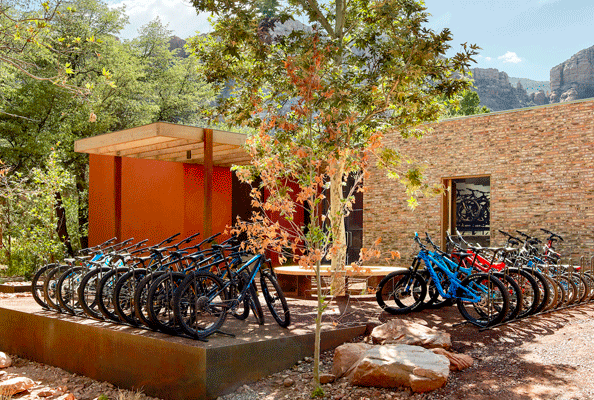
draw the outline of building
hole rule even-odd
[[[403,140],[395,135],[386,139],[387,144],[396,147],[404,154],[424,163],[427,184],[442,183],[447,190],[443,196],[419,199],[420,205],[413,211],[407,207],[406,196],[401,185],[389,179],[381,171],[373,170],[364,199],[364,244],[367,248],[380,236],[383,250],[397,250],[406,255],[417,251],[412,240],[415,230],[422,234],[426,231],[443,244],[446,231],[458,229],[482,242],[496,246],[505,244],[505,238],[498,230],[513,232],[519,230],[545,239],[545,234],[538,229],[545,228],[561,235],[565,240],[556,247],[565,255],[571,255],[576,263],[580,256],[594,256],[594,99],[445,120],[428,126],[433,130],[420,140],[412,139]],[[469,222],[478,212],[476,208],[488,201],[488,219],[474,224]],[[477,198],[468,201],[456,210],[456,203],[473,195]]]

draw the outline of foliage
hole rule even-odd
[[[392,133],[406,137],[422,135],[424,123],[437,120],[441,112],[440,97],[451,98],[471,86],[466,72],[478,47],[463,45],[463,51],[449,58],[445,57],[452,36],[448,29],[437,33],[425,27],[428,15],[422,2],[411,0],[361,1],[340,0],[321,3],[307,0],[291,0],[281,3],[273,19],[262,17],[258,5],[246,0],[192,0],[197,10],[215,14],[212,34],[194,38],[190,45],[202,62],[201,71],[221,94],[212,118],[231,124],[259,128],[259,133],[248,140],[248,147],[253,157],[253,166],[239,170],[240,179],[257,184],[253,191],[253,204],[264,209],[250,221],[237,227],[250,233],[253,248],[291,249],[299,263],[315,269],[318,278],[322,259],[329,258],[333,264],[332,295],[342,294],[346,247],[345,243],[344,216],[350,212],[353,193],[342,193],[347,175],[356,174],[355,183],[360,182],[374,162],[389,170],[391,176],[402,182],[411,196],[421,191],[435,190],[422,182],[422,168],[394,150],[384,146]],[[318,316],[316,323],[316,353],[314,359],[314,383],[318,387],[319,345],[320,322],[325,304],[319,291]],[[298,224],[295,214],[304,210],[310,213],[308,225]],[[321,205],[329,199],[328,211]],[[307,20],[308,26],[296,21]]]
[[[68,64],[73,71],[67,75],[69,85],[86,89],[86,96],[75,96],[63,87],[44,80],[32,79],[22,71],[0,62],[0,111],[0,155],[10,175],[19,172],[26,174],[34,168],[40,168],[54,144],[61,141],[60,156],[76,185],[76,191],[61,194],[66,208],[68,233],[73,244],[79,237],[85,246],[88,217],[87,195],[88,189],[88,155],[74,153],[74,142],[78,139],[159,121],[193,124],[197,122],[201,111],[212,102],[212,91],[197,74],[195,58],[183,58],[169,48],[168,37],[171,32],[157,19],[142,27],[137,38],[130,41],[121,41],[117,37],[128,21],[123,8],[111,8],[102,0],[75,0],[56,6],[55,16],[48,22],[47,41],[51,41],[54,51],[41,51],[33,47],[23,49],[22,57],[26,57],[35,65],[55,66]],[[69,208],[76,204],[78,209]]]
[[[73,189],[73,180],[60,164],[57,151],[51,151],[44,168],[34,168],[26,175],[19,173],[8,176],[3,175],[0,187],[0,196],[2,203],[2,236],[3,248],[8,264],[8,274],[30,276],[38,266],[63,258],[65,247],[56,232],[56,202],[55,195],[67,188]]]
[[[470,89],[469,89],[449,100],[444,98],[445,108],[443,116],[444,118],[448,118],[460,116],[465,116],[490,113],[490,109],[485,106],[480,106],[480,99],[478,93]]]

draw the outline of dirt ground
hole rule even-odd
[[[454,351],[471,355],[475,361],[474,366],[462,372],[452,372],[445,387],[429,393],[415,394],[406,389],[384,389],[351,387],[344,379],[324,385],[325,399],[506,399],[594,399],[594,363],[592,339],[594,335],[594,303],[535,316],[481,332],[474,326],[464,323],[455,306],[436,310],[425,310],[397,318],[405,318],[450,332]],[[3,370],[7,373],[0,380],[16,376],[28,376],[37,383],[29,392],[11,397],[15,399],[31,400],[41,398],[40,394],[49,399],[66,399],[69,394],[76,399],[97,399],[101,394],[111,399],[148,397],[117,389],[110,385],[68,373],[60,369],[14,357],[15,365]],[[280,399],[308,399],[311,392],[312,360],[307,358],[290,369],[277,373],[252,384],[243,386],[232,393],[221,398],[225,400]],[[366,323],[377,324],[396,317],[384,313],[372,302],[353,302],[349,306],[365,310]],[[300,310],[303,304],[291,302],[292,318],[312,318]],[[332,364],[332,350],[322,356],[322,372],[330,372]],[[361,320],[361,313],[353,313],[336,322],[340,325],[353,323],[354,318]]]

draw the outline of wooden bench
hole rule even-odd
[[[274,268],[277,275],[278,281],[284,293],[288,297],[303,298],[312,298],[312,292],[316,289],[312,289],[312,281],[316,275],[314,269],[307,269],[296,266],[283,266]],[[352,295],[356,293],[361,294],[367,294],[372,293],[368,289],[375,289],[383,277],[394,271],[406,269],[401,267],[375,266],[364,266],[361,271],[355,271],[349,266],[344,273],[345,279],[345,290]],[[330,266],[321,266],[321,277],[328,277],[331,275]],[[355,292],[353,286],[353,282],[358,282],[364,285],[363,289],[359,289]]]

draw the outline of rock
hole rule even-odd
[[[48,388],[42,388],[42,389],[34,393],[39,397],[49,397],[54,395],[55,393],[52,389]]]
[[[283,382],[283,384],[285,387],[289,387],[293,385],[294,385],[295,381],[294,380],[290,378],[286,378]]]
[[[500,111],[519,108],[527,106],[531,99],[527,92],[521,84],[514,87],[509,81],[509,77],[505,72],[492,68],[484,69],[475,67],[472,71],[474,80],[475,90],[478,94],[480,99],[480,105],[488,107],[492,111]]]
[[[329,374],[323,373],[319,375],[320,384],[324,384],[331,383],[335,381],[336,377],[334,374]]]
[[[332,374],[339,378],[343,376],[362,356],[366,351],[373,347],[372,345],[364,343],[346,343],[336,348],[334,354],[332,370]]]
[[[5,371],[0,371],[0,379],[7,375],[7,372]]]
[[[444,356],[436,354],[419,346],[401,345],[384,345],[374,347],[368,350],[353,368],[348,377],[352,385],[386,387],[390,388],[403,386],[410,387],[413,392],[425,392],[442,387],[446,382],[449,375],[449,360]]]
[[[9,396],[26,391],[35,385],[34,381],[28,378],[24,377],[13,378],[5,381],[0,382],[0,394],[5,396]]]
[[[441,348],[435,348],[431,350],[436,354],[438,354],[446,356],[450,362],[450,371],[460,371],[468,368],[473,365],[473,359],[471,356],[463,354],[457,354],[446,350]]]
[[[575,88],[571,88],[565,92],[561,94],[559,101],[561,102],[565,102],[572,101],[579,99],[579,96],[577,91]]]
[[[393,319],[373,329],[371,336],[373,343],[378,344],[404,344],[421,346],[427,348],[443,348],[447,349],[451,348],[451,339],[449,334],[417,323],[398,319]]]
[[[577,99],[589,98],[594,96],[594,46],[584,49],[575,54],[567,60],[551,69],[550,74],[551,93],[550,98],[551,103],[556,102],[569,101]]]
[[[12,365],[12,361],[10,357],[5,353],[4,352],[0,352],[0,368],[6,368],[11,366]]]

